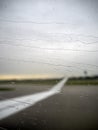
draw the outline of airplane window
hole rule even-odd
[[[91,1],[91,0],[49,0],[0,0],[0,130],[34,130],[32,129],[51,130],[55,129],[58,130],[98,130],[98,12],[98,1],[96,0]]]

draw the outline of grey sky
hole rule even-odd
[[[97,57],[98,51],[98,0],[0,0],[0,74],[37,74],[42,75],[46,74],[53,75],[77,75],[83,74],[83,70],[88,70],[89,74],[98,74],[98,55]]]

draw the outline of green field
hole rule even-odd
[[[98,85],[98,80],[94,79],[96,80],[85,79],[87,80],[84,79],[84,80],[79,79],[81,80],[77,79],[78,80],[69,79],[67,83],[67,85]]]
[[[45,85],[54,85],[60,81],[62,79],[45,79],[41,80],[41,79],[34,80],[30,79],[31,80],[0,80],[0,86],[5,85],[3,84],[7,84],[8,86],[8,84],[13,86],[15,84],[30,84]],[[77,78],[69,78],[66,84],[67,85],[98,85],[98,78],[90,77],[85,78],[83,77],[79,77]],[[11,89],[9,88],[5,88],[7,87],[3,88],[0,87],[0,90],[12,90],[12,87]]]
[[[10,91],[15,90],[15,88],[11,88],[3,87],[1,88],[0,86],[0,91]]]
[[[61,80],[59,79],[41,79],[43,80],[37,79],[39,80],[2,80],[1,79],[0,84],[13,84],[11,85],[16,84],[39,84],[40,86],[40,84],[44,85],[45,84],[49,85],[53,85],[59,82]]]

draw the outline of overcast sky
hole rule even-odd
[[[0,74],[20,74],[45,75],[60,76],[67,75],[65,76],[76,75],[83,75],[84,70],[88,70],[88,74],[98,74],[98,0],[0,0]]]

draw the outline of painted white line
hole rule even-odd
[[[38,93],[31,95],[25,96],[14,98],[8,99],[10,100],[1,101],[0,104],[0,120],[1,120],[7,117],[20,111],[33,105],[36,103],[49,97],[60,92],[62,87],[63,87],[64,84],[67,80],[67,78],[65,78],[62,80],[56,85],[51,89],[48,91],[46,91]]]

